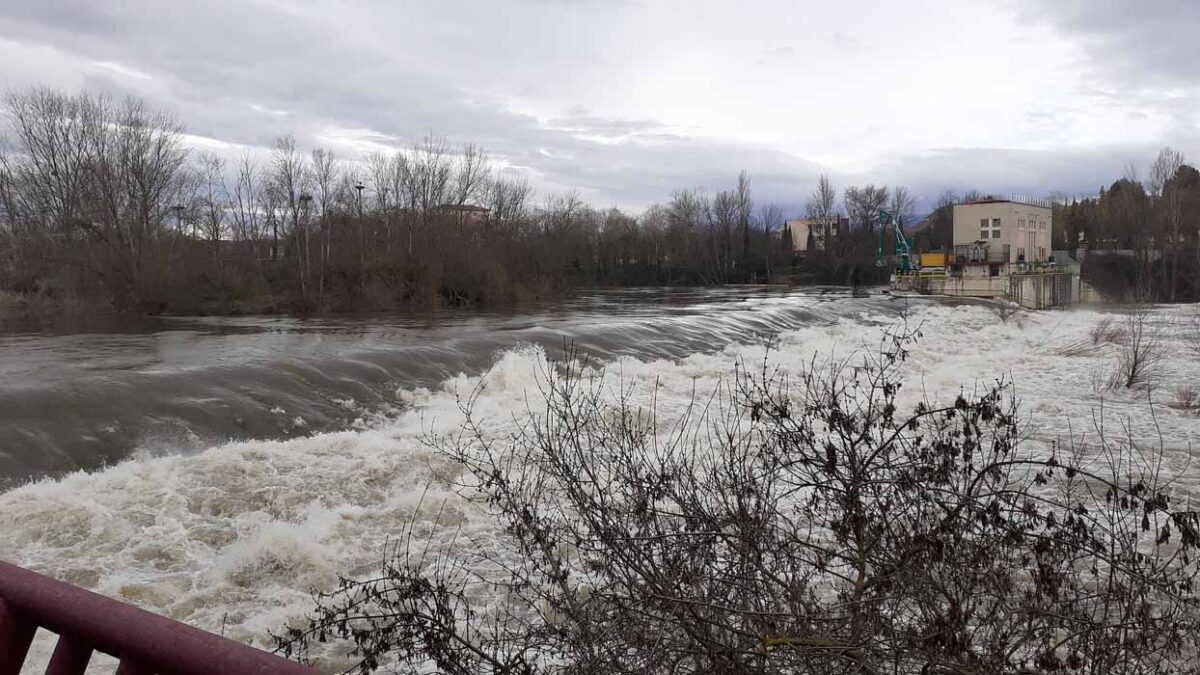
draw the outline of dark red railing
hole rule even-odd
[[[57,634],[59,638],[45,675],[83,675],[93,652],[102,652],[120,660],[117,675],[316,675],[316,670],[278,656],[198,629],[8,563],[0,562],[0,675],[19,675],[36,630],[42,628]]]

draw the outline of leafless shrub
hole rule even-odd
[[[998,301],[989,305],[989,307],[1003,323],[1007,323],[1010,318],[1018,314],[1021,310],[1020,306],[1014,303],[1005,301]]]
[[[1105,316],[1088,331],[1087,337],[1076,339],[1069,342],[1048,345],[1047,349],[1052,355],[1070,357],[1093,356],[1099,353],[1109,344],[1119,344],[1123,342],[1126,336],[1125,329],[1116,323],[1111,316]],[[1103,389],[1108,386],[1106,381],[1099,389]]]
[[[502,581],[483,582],[501,601],[488,621],[464,599],[481,593],[425,572],[409,558],[393,558],[375,580],[343,582],[338,592],[321,597],[311,623],[280,638],[281,648],[293,656],[322,639],[349,639],[361,661],[351,670],[368,674],[394,661],[411,673],[432,666],[446,673],[871,673],[1186,673],[1197,634],[1197,514],[1175,509],[1157,464],[1130,444],[1104,442],[1101,460],[1084,462],[1081,452],[1022,448],[1012,390],[1003,382],[942,405],[923,403],[908,415],[897,409],[898,375],[913,335],[889,336],[875,356],[814,365],[791,378],[769,368],[742,370],[709,398],[699,398],[678,423],[660,424],[656,409],[635,406],[622,388],[612,402],[609,386],[569,362],[545,370],[544,402],[511,436],[499,440],[484,433],[469,398],[462,404],[469,420],[461,433],[434,442],[469,469],[471,494],[484,497],[505,527],[519,560],[505,564]]]
[[[1120,344],[1120,348],[1108,384],[1110,389],[1127,389],[1147,387],[1151,385],[1163,358],[1164,352],[1160,336],[1151,324],[1149,309],[1143,304],[1128,311],[1125,316],[1123,329],[1124,339]]]
[[[1097,344],[1088,339],[1079,339],[1050,346],[1049,350],[1051,354],[1058,356],[1070,357],[1089,356],[1095,355],[1100,348]]]
[[[1200,358],[1200,310],[1196,310],[1185,320],[1185,324],[1183,328],[1183,337],[1185,345],[1197,358]]]
[[[1200,393],[1194,387],[1186,386],[1176,390],[1174,401],[1170,404],[1173,408],[1184,411],[1191,412],[1200,416]]]
[[[1110,316],[1106,316],[1098,322],[1089,332],[1089,337],[1092,344],[1097,346],[1108,343],[1121,343],[1125,338],[1127,333],[1125,329],[1120,325]]]

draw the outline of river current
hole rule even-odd
[[[540,312],[301,320],[281,318],[179,318],[77,331],[41,331],[9,326],[0,339],[0,558],[256,645],[311,608],[310,591],[330,588],[339,575],[366,575],[377,565],[385,545],[412,525],[418,536],[465,550],[504,550],[503,538],[492,517],[452,488],[460,469],[425,445],[427,434],[450,433],[461,425],[460,397],[476,391],[475,412],[501,435],[536,408],[541,369],[571,346],[589,356],[617,391],[631,391],[634,403],[655,405],[666,421],[729,377],[739,362],[769,363],[787,371],[833,354],[846,355],[878,345],[881,332],[903,320],[922,331],[904,368],[902,401],[943,400],[1006,377],[1014,381],[1030,443],[1089,442],[1101,426],[1165,457],[1186,492],[1200,485],[1200,467],[1191,468],[1192,449],[1200,446],[1200,416],[1168,406],[1178,391],[1200,385],[1200,363],[1184,338],[1189,307],[1156,306],[1150,318],[1164,350],[1150,389],[1110,390],[1104,386],[1118,347],[1090,342],[1096,326],[1116,315],[1097,309],[1013,313],[991,303],[892,297],[877,291],[859,297],[840,289],[740,289],[590,292]]]

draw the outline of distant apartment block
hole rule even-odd
[[[805,218],[786,221],[786,225],[791,234],[793,249],[796,253],[804,254],[810,251],[823,251],[841,232],[845,232],[849,226],[849,220],[843,217],[839,217],[829,223],[828,234],[829,241],[826,241],[826,229],[823,224],[815,219]]]
[[[443,204],[438,206],[434,207],[433,212],[439,215],[450,216],[463,223],[482,223],[487,220],[491,210],[481,206],[462,204]]]
[[[955,259],[959,262],[1024,263],[1045,262],[1051,257],[1052,211],[1048,204],[994,198],[989,197],[953,206],[953,238]]]

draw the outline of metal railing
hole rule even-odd
[[[1044,275],[1071,274],[1071,269],[1046,263],[1007,263],[998,265],[1000,276]],[[958,277],[963,275],[952,266],[939,267],[921,268],[910,271],[897,271],[893,273],[893,278],[897,280],[904,280],[930,278]]]
[[[897,279],[938,278],[947,276],[947,271],[943,268],[939,267],[937,268],[922,268],[918,270],[908,271],[896,271],[893,276]]]
[[[37,629],[42,628],[58,635],[57,643],[46,670],[46,675],[83,675],[94,652],[102,652],[120,660],[117,675],[316,675],[318,671],[270,653],[213,634],[8,563],[0,562],[0,675],[19,675]]]
[[[1010,245],[991,245],[983,243],[981,244],[955,245],[950,264],[1006,263],[1010,261]]]

